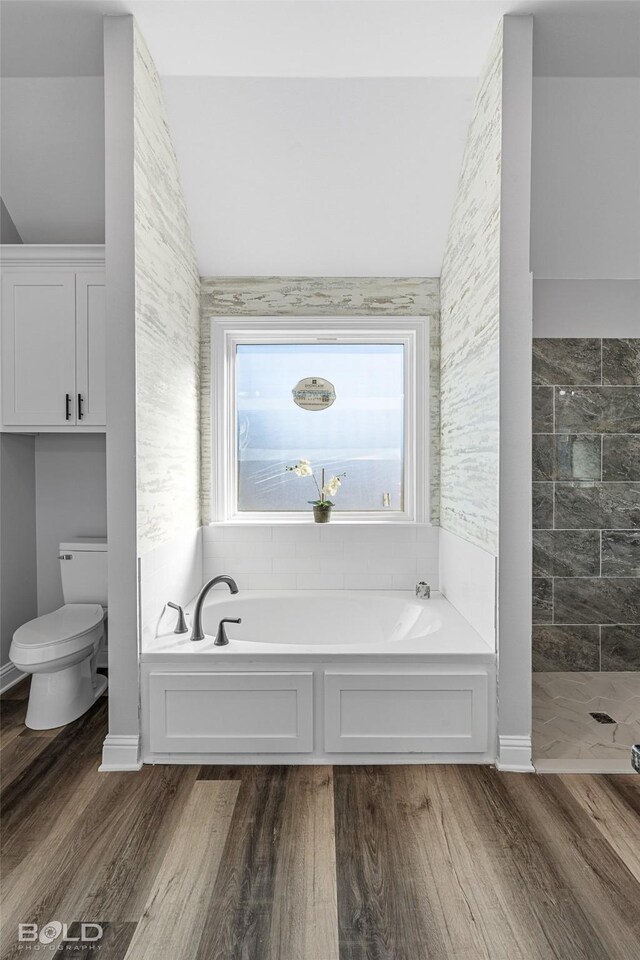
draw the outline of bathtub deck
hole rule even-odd
[[[437,630],[419,639],[379,643],[365,642],[354,644],[305,644],[303,636],[297,643],[268,643],[234,640],[233,623],[228,628],[230,643],[224,647],[214,647],[212,636],[206,636],[204,640],[195,643],[190,640],[189,634],[177,635],[170,631],[154,637],[143,638],[141,660],[149,662],[178,662],[217,659],[221,662],[228,660],[258,660],[276,655],[288,658],[361,658],[418,658],[426,660],[441,660],[451,658],[467,658],[469,662],[490,663],[495,660],[495,650],[441,594],[434,592],[431,599],[424,602],[428,610],[441,621],[442,626]],[[416,600],[412,593],[404,591],[377,591],[374,596],[389,596],[406,600]],[[310,595],[319,595],[324,599],[333,595],[344,596],[344,591],[305,591]],[[275,591],[251,591],[250,597],[273,597]],[[368,591],[362,591],[359,595],[366,598]],[[327,623],[327,632],[329,636],[331,624]],[[304,595],[304,591],[297,591],[297,595]]]
[[[97,773],[107,713],[104,699],[85,717],[62,730],[39,733],[24,730],[24,684],[3,698],[3,958],[25,956],[16,943],[16,923],[52,920],[105,922],[101,960],[370,960],[636,960],[640,954],[638,907],[640,900],[640,776],[567,776],[499,773],[490,768],[469,766],[267,767],[155,766],[133,773]],[[68,949],[57,957],[85,956]]]

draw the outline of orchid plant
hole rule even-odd
[[[317,478],[312,469],[310,461],[306,459],[300,459],[297,463],[292,466],[287,466],[285,471],[292,472],[297,476],[304,477],[311,477],[315,483],[318,494],[318,499],[308,501],[311,505],[318,506],[330,507],[334,506],[333,501],[328,498],[335,496],[341,484],[342,478],[346,477],[346,472],[331,476],[327,482],[325,478],[326,473],[325,468],[321,468],[321,483],[319,484]]]

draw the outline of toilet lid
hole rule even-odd
[[[32,649],[46,646],[68,640],[78,638],[89,632],[102,622],[104,615],[104,610],[100,604],[67,604],[55,611],[37,618],[24,624],[14,633],[13,644],[18,647]]]

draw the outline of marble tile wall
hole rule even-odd
[[[430,390],[430,519],[433,524],[439,523],[440,455],[440,294],[438,278],[312,277],[240,277],[220,278],[202,277],[201,282],[200,311],[201,319],[200,405],[201,409],[201,514],[203,526],[211,523],[211,461],[211,335],[210,318],[215,317],[399,317],[429,316],[430,358],[429,378]]]
[[[441,284],[441,526],[497,556],[499,449],[499,409],[500,233],[503,32],[501,24],[496,32],[475,100],[443,262]]]
[[[607,671],[640,669],[640,339],[534,338],[533,345],[533,671]]]
[[[138,551],[139,556],[180,536],[196,532],[199,522],[199,278],[177,163],[168,126],[160,80],[137,24],[134,28],[135,249],[136,290],[135,321],[136,351],[136,408]]]

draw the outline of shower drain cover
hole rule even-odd
[[[616,722],[609,714],[602,712],[590,712],[590,716],[592,716],[598,723],[605,724],[615,724]]]

